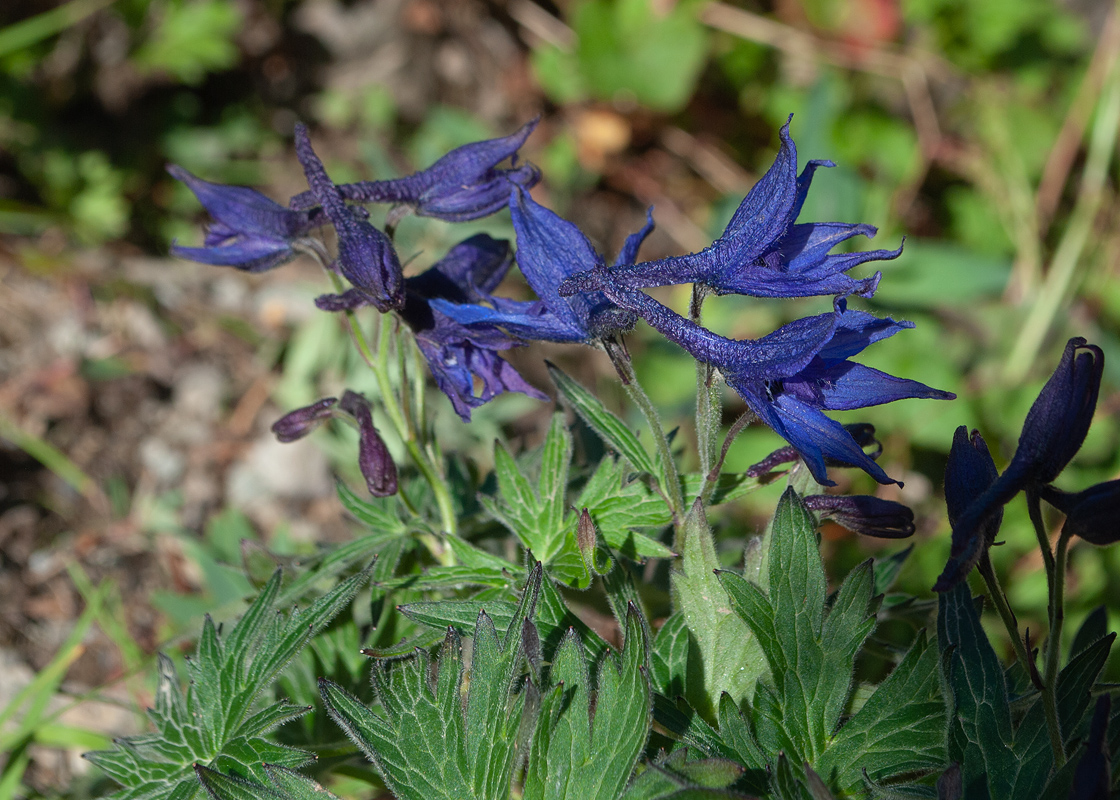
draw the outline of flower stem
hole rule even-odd
[[[1018,660],[1039,689],[1056,768],[1065,763],[1065,755],[1057,712],[1052,680],[1048,678],[1039,685],[1036,668],[1019,631],[1017,621],[999,582],[987,553],[978,562],[978,569],[989,591],[989,596],[1009,634]]]
[[[673,455],[658,414],[650,399],[640,385],[629,358],[614,359],[615,368],[619,371],[623,386],[632,402],[636,405],[644,417],[652,433],[661,463],[662,479],[662,490],[673,512],[675,528],[684,522],[685,510],[679,475]]]
[[[705,361],[696,360],[696,388],[697,392],[696,415],[696,427],[697,447],[701,474],[707,476],[712,471],[715,464],[717,440],[722,414],[720,394],[713,367]],[[701,321],[701,309],[706,292],[702,284],[694,284],[689,311],[690,320],[699,325]]]
[[[413,461],[432,490],[440,515],[442,528],[449,535],[457,535],[457,519],[448,487],[442,477],[420,448],[415,434],[398,401],[389,376],[390,348],[393,331],[394,319],[388,314],[382,314],[378,342],[378,349],[375,355],[353,311],[348,309],[345,314],[352,336],[360,354],[373,373],[377,382],[381,401],[387,415]],[[451,551],[441,546],[434,539],[426,543],[440,562],[446,564],[453,558]],[[337,291],[341,291],[343,287],[337,275],[328,271]]]
[[[1054,705],[1054,715],[1057,716],[1056,703],[1056,688],[1060,667],[1061,637],[1064,620],[1064,589],[1068,550],[1070,536],[1063,527],[1057,543],[1054,570],[1050,596],[1049,619],[1050,628],[1047,639],[1044,681],[1049,690],[1051,701]],[[1058,766],[1064,763],[1064,751],[1063,757]]]

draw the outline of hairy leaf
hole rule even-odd
[[[376,714],[364,703],[330,681],[321,681],[322,696],[331,716],[368,757],[391,790],[400,800],[428,800],[470,797],[482,800],[504,800],[508,794],[525,695],[514,691],[523,658],[522,625],[533,616],[542,576],[539,563],[530,575],[523,597],[501,638],[486,611],[479,611],[474,628],[472,655],[465,704],[462,698],[466,677],[459,634],[449,627],[440,651],[434,679],[426,651],[418,651],[411,660],[389,665],[380,660],[374,662],[374,685],[383,713]]]
[[[185,694],[170,658],[160,655],[155,707],[148,711],[156,732],[117,740],[117,749],[86,754],[87,758],[124,787],[112,796],[117,800],[174,797],[185,799],[195,796],[199,787],[192,769],[195,763],[264,780],[263,763],[294,767],[308,762],[313,756],[260,738],[265,731],[310,709],[283,703],[263,707],[258,698],[309,640],[349,603],[369,574],[368,569],[344,581],[306,609],[286,615],[274,611],[281,586],[281,574],[278,570],[224,638],[207,616],[194,658],[189,661],[192,682]]]
[[[766,663],[759,648],[757,637],[738,615],[733,613],[727,592],[715,573],[719,566],[712,537],[701,503],[696,501],[684,522],[681,537],[681,565],[671,573],[671,583],[677,606],[699,650],[699,659],[685,659],[682,696],[708,720],[715,720],[715,707],[722,693],[727,692],[737,701],[749,696],[757,680],[766,671]],[[677,657],[676,670],[680,668],[680,644],[673,642]]]
[[[566,635],[552,660],[551,686],[542,693],[540,712],[529,753],[523,793],[524,800],[616,800],[622,793],[650,734],[652,700],[649,682],[649,644],[646,625],[636,607],[631,604],[626,617],[625,640],[619,663],[609,653],[599,662],[596,684],[593,688],[580,637],[572,630]]]

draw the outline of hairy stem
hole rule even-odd
[[[679,475],[668,440],[656,409],[638,382],[630,358],[614,359],[615,367],[619,372],[624,388],[632,402],[638,407],[650,428],[661,463],[663,491],[673,513],[676,528],[684,521],[685,510]],[[680,537],[678,529],[675,539]]]

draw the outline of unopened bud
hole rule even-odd
[[[281,443],[290,443],[302,438],[310,433],[332,415],[332,409],[338,401],[337,398],[330,397],[319,400],[312,404],[290,412],[273,423],[271,430]]]
[[[383,497],[395,494],[398,489],[398,476],[396,467],[386,446],[373,424],[369,403],[361,395],[347,390],[339,404],[340,408],[353,416],[358,423],[360,435],[358,465],[372,496]]]
[[[1079,493],[1071,494],[1047,486],[1039,493],[1046,501],[1066,514],[1065,531],[1095,545],[1104,546],[1120,541],[1120,480],[1113,480],[1095,485]]]
[[[911,509],[899,503],[871,496],[812,495],[804,498],[805,506],[851,531],[872,537],[894,539],[907,538],[915,532],[914,517]]]

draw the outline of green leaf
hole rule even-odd
[[[244,779],[235,775],[226,775],[201,765],[196,765],[195,770],[198,779],[212,800],[337,800],[337,798],[318,783],[290,769],[273,764],[265,764],[263,770],[268,781],[267,785]]]
[[[864,771],[875,782],[900,773],[928,771],[946,764],[945,736],[947,721],[941,692],[937,649],[929,643],[923,630],[903,659],[856,713],[845,723],[815,766],[819,772],[846,792],[854,793],[861,787]]]
[[[599,663],[592,707],[593,689],[580,637],[573,630],[566,634],[552,660],[551,687],[543,693],[538,720],[529,753],[523,792],[524,800],[617,800],[627,783],[649,735],[652,718],[652,700],[649,682],[649,644],[645,621],[633,605],[627,612],[624,647],[618,664],[609,652]]]
[[[711,532],[704,514],[703,507],[697,499],[687,516],[681,530],[681,567],[673,571],[670,577],[675,603],[694,639],[699,652],[699,660],[688,659],[684,676],[684,698],[708,720],[715,720],[715,708],[721,694],[727,691],[737,702],[749,696],[766,665],[756,637],[740,617],[734,613],[725,588],[715,573],[719,568]]]
[[[486,611],[499,629],[507,628],[513,619],[517,606],[513,601],[475,598],[467,600],[424,601],[406,604],[399,607],[400,611],[415,622],[442,630],[452,625],[464,635],[472,635],[479,612]],[[578,633],[593,658],[598,658],[608,647],[607,643],[569,610],[549,580],[541,581],[539,603],[537,609],[535,623],[548,649],[557,646],[565,631],[571,628]]]
[[[816,537],[816,522],[791,488],[780,500],[771,529],[767,562],[768,592],[737,574],[726,572],[719,574],[734,609],[756,636],[770,670],[755,693],[750,725],[737,718],[734,703],[721,704],[718,732],[690,731],[698,743],[707,739],[707,751],[726,756],[736,753],[742,765],[756,769],[761,758],[773,768],[776,755],[783,752],[793,763],[808,763],[805,779],[795,776],[780,784],[780,763],[771,789],[777,796],[794,796],[803,791],[814,797],[826,791],[822,780],[843,793],[861,792],[865,778],[876,780],[940,766],[946,761],[943,743],[946,723],[935,650],[921,637],[901,663],[841,728],[841,718],[850,701],[856,658],[874,627],[878,606],[873,565],[868,561],[851,570],[829,605],[825,577]]]
[[[262,706],[260,699],[292,658],[349,602],[368,577],[369,568],[342,582],[307,608],[287,615],[275,612],[282,577],[279,569],[224,639],[207,616],[194,658],[188,662],[192,680],[185,695],[171,660],[161,654],[155,708],[148,710],[156,732],[117,740],[117,749],[86,754],[87,758],[126,788],[114,795],[119,798],[193,797],[199,786],[192,771],[193,764],[215,767],[264,781],[263,762],[297,766],[309,762],[311,754],[278,745],[260,737],[268,729],[305,713],[307,709],[283,702]]]
[[[603,440],[606,444],[625,457],[637,470],[653,475],[658,474],[652,457],[622,420],[605,408],[598,398],[551,363],[546,362],[552,379],[570,406]]]
[[[419,651],[412,659],[394,663],[374,661],[373,683],[383,712],[377,714],[337,684],[321,680],[321,692],[330,715],[368,757],[391,790],[401,800],[459,799],[504,800],[508,795],[525,693],[514,693],[522,660],[522,626],[534,615],[541,579],[540,564],[530,574],[524,595],[501,639],[490,617],[481,610],[475,622],[469,682],[464,671],[459,633],[449,627],[440,651],[434,680],[426,651]],[[465,704],[461,701],[464,685],[468,686]]]
[[[1078,737],[1091,703],[1091,691],[1105,664],[1116,636],[1116,632],[1112,632],[1077,653],[1059,673],[1056,690],[1056,699],[1060,728],[1065,739],[1067,752],[1073,741]]]
[[[704,800],[734,797],[723,790],[741,776],[743,770],[733,762],[719,759],[687,760],[685,750],[679,749],[648,764],[645,770],[632,781],[621,800]]]
[[[1041,706],[1036,702],[1021,724],[1017,735],[1012,725],[1007,688],[1002,667],[981,626],[979,613],[966,584],[962,583],[954,589],[939,596],[938,639],[945,684],[951,695],[948,747],[950,760],[960,763],[966,796],[985,788],[991,798],[1040,798],[1052,761]]]
[[[591,584],[592,572],[586,569],[577,539],[579,512],[586,507],[606,546],[633,560],[673,556],[670,549],[641,530],[666,527],[672,519],[665,502],[642,483],[627,480],[623,463],[610,456],[604,457],[571,507],[566,500],[573,442],[560,414],[556,414],[540,453],[539,477],[535,484],[523,474],[523,467],[498,443],[495,448],[495,471],[499,490],[497,497],[481,497],[480,501],[489,514],[518,537],[524,547],[548,566],[553,578],[583,590]]]

